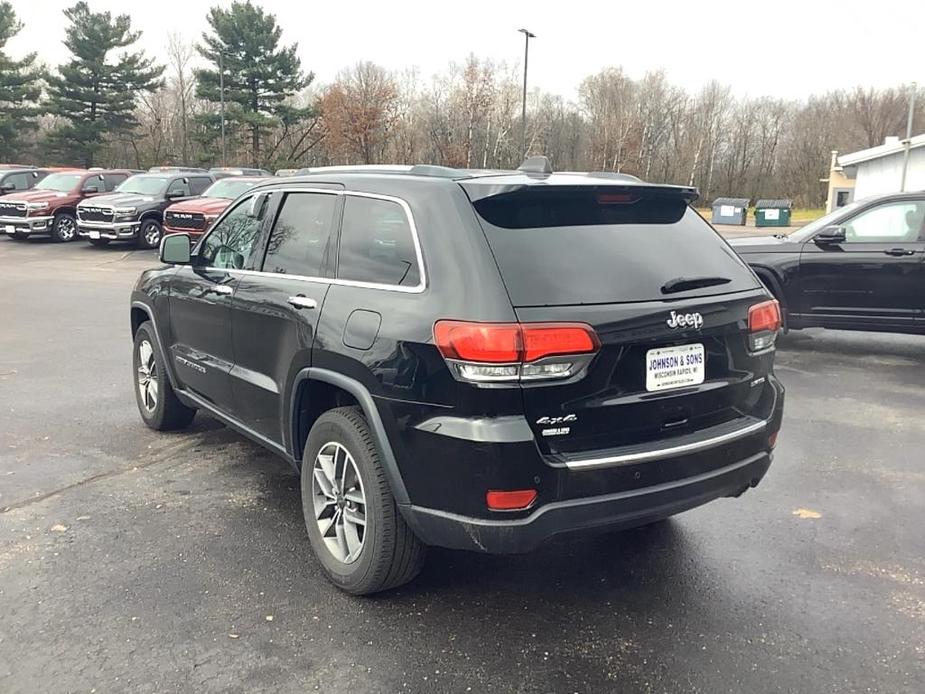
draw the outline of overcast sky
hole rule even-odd
[[[792,97],[860,84],[881,87],[914,81],[925,85],[925,13],[921,0],[851,0],[835,3],[814,0],[767,2],[710,2],[548,0],[374,0],[327,2],[305,0],[262,0],[258,4],[277,15],[286,43],[298,42],[303,68],[314,71],[320,83],[331,81],[339,69],[361,60],[371,60],[393,70],[417,65],[424,77],[442,70],[452,61],[462,62],[468,53],[523,65],[523,36],[515,31],[524,26],[538,36],[531,41],[529,83],[573,100],[580,79],[610,65],[621,65],[634,79],[653,69],[664,68],[671,81],[694,92],[710,77],[731,85],[741,94]],[[92,9],[131,14],[135,28],[144,30],[140,45],[153,56],[163,56],[166,35],[173,31],[194,42],[206,27],[205,14],[217,0],[89,0]],[[73,0],[11,0],[25,28],[7,47],[15,56],[36,49],[44,62],[54,66],[68,58],[63,40],[65,19],[60,10],[73,4]]]

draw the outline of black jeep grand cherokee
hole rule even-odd
[[[88,239],[94,246],[104,246],[115,240],[133,241],[141,248],[156,248],[163,235],[163,212],[169,205],[188,198],[200,196],[215,180],[207,173],[171,171],[163,173],[149,173],[132,176],[119,185],[112,194],[94,197],[81,202],[76,209],[79,236]]]
[[[185,234],[166,236],[160,254],[169,267],[143,273],[132,295],[131,318],[137,403],[146,425],[163,430],[184,427],[199,408],[281,455],[301,471],[303,508],[311,546],[332,582],[352,594],[370,593],[403,584],[418,573],[426,545],[503,553],[526,551],[563,532],[643,525],[724,496],[736,496],[758,483],[769,467],[782,414],[783,390],[773,373],[774,343],[780,320],[777,305],[746,265],[688,204],[697,194],[690,188],[647,184],[626,175],[551,174],[545,161],[530,160],[517,172],[467,172],[428,166],[387,170],[322,170],[257,186],[227,210],[192,251]]]

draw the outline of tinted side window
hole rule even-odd
[[[109,174],[104,176],[105,192],[111,192],[121,183],[126,180],[127,176],[123,174]]]
[[[102,180],[103,176],[91,176],[85,180],[82,186],[82,192],[92,192],[92,188],[96,188],[98,193],[110,190],[105,187],[105,182]]]
[[[314,277],[321,276],[325,254],[330,236],[337,200],[335,195],[312,193],[289,193],[285,198],[270,237],[263,267],[263,271]]]
[[[213,180],[203,177],[190,178],[190,186],[191,194],[197,196],[202,194],[211,184]]]
[[[24,173],[19,174],[12,174],[5,177],[2,181],[2,186],[6,189],[16,191],[27,190],[30,186],[30,174]]]
[[[171,183],[166,191],[167,195],[178,194],[185,197],[190,195],[190,190],[189,179],[177,179]]]
[[[922,239],[925,225],[925,201],[904,201],[880,205],[861,213],[847,221],[845,225],[846,241],[850,243],[873,243],[914,242]]]
[[[346,195],[338,262],[338,278],[347,280],[412,287],[420,284],[420,274],[413,237],[408,218],[403,207],[395,201]]]
[[[251,198],[247,198],[237,204],[211,231],[201,243],[198,254],[199,258],[198,264],[227,269],[243,269],[258,237],[267,202],[268,196],[261,196],[257,217],[249,215]]]

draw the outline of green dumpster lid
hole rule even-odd
[[[714,200],[712,204],[714,206],[727,206],[748,207],[750,200],[747,198],[719,197]]]
[[[756,206],[755,204],[756,209],[792,209],[792,200],[786,199],[763,199],[757,201]]]

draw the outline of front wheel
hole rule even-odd
[[[378,451],[365,418],[357,407],[343,407],[326,412],[314,423],[306,443],[302,464],[301,491],[304,517],[311,545],[327,577],[339,588],[352,595],[367,595],[399,586],[412,580],[419,572],[424,560],[425,546],[417,539],[400,514],[381,465]]]
[[[145,220],[141,225],[138,238],[138,247],[146,249],[150,249],[158,247],[162,236],[162,226],[157,220]]]
[[[72,214],[66,213],[60,213],[55,216],[53,223],[52,237],[55,242],[72,242],[77,236],[77,226],[76,219]]]
[[[189,425],[197,410],[186,406],[178,400],[171,385],[165,369],[164,359],[149,323],[145,322],[138,329],[135,336],[133,351],[133,369],[135,380],[135,388],[136,402],[143,421],[150,428],[161,431],[181,429]]]

